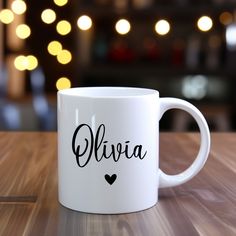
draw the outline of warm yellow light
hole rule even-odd
[[[53,41],[49,43],[47,48],[49,53],[50,54],[54,56],[58,55],[59,53],[62,49],[62,44],[59,42],[57,41]]]
[[[66,34],[70,33],[71,29],[71,25],[68,21],[64,20],[60,21],[57,23],[56,29],[57,31],[60,35],[68,35]]]
[[[49,24],[53,23],[56,19],[56,13],[51,9],[45,9],[41,14],[41,18],[44,23]]]
[[[197,22],[197,25],[199,29],[200,30],[205,32],[210,30],[212,28],[213,24],[212,19],[210,17],[206,16],[203,16],[199,18]]]
[[[67,64],[72,60],[72,56],[70,51],[63,49],[65,50],[62,50],[58,53],[57,58],[58,62],[62,64]]]
[[[56,83],[56,88],[59,90],[66,89],[71,87],[71,82],[68,78],[64,77],[62,77],[58,79]]]
[[[68,0],[54,0],[54,3],[59,6],[63,6],[67,4],[68,2]]]
[[[166,35],[170,30],[170,25],[168,21],[161,19],[163,20],[159,20],[155,25],[155,30],[157,34],[162,35]]]
[[[220,14],[219,19],[222,24],[227,25],[228,25],[233,22],[233,17],[231,13],[229,12],[224,12]]]
[[[78,24],[79,29],[83,30],[87,30],[91,28],[92,24],[92,21],[90,17],[86,15],[83,15],[79,17],[77,21],[77,26]]]
[[[24,14],[27,8],[26,3],[24,1],[20,0],[14,0],[11,5],[11,8],[14,13],[20,15],[20,14]]]
[[[32,55],[30,55],[26,57],[27,63],[27,68],[25,69],[30,70],[34,70],[38,65],[38,61],[36,57]]]
[[[130,31],[131,27],[129,21],[125,19],[121,19],[116,23],[115,28],[116,30],[119,34],[124,35],[128,33]]]
[[[14,18],[14,15],[12,11],[8,9],[4,9],[0,11],[0,21],[5,24],[9,24],[13,22]]]
[[[16,57],[14,61],[14,65],[16,68],[17,69],[21,71],[26,70],[34,70],[38,65],[38,61],[36,57],[32,55],[25,56],[21,55],[20,55]]]
[[[21,71],[23,71],[27,69],[28,65],[28,61],[26,57],[22,55],[20,55],[16,57],[14,61],[14,64],[15,68]]]
[[[17,26],[16,30],[16,34],[19,38],[24,39],[28,38],[30,36],[31,32],[31,30],[29,26],[25,24],[21,24]]]

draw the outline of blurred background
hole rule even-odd
[[[205,116],[212,131],[234,131],[236,127],[235,121],[236,93],[236,0],[82,0],[46,0],[34,1],[12,0],[0,0],[0,130],[23,130],[28,131],[39,130],[43,131],[56,130],[56,91],[66,88],[81,86],[128,86],[153,88],[160,91],[161,96],[172,96],[188,100],[199,108]],[[197,129],[192,118],[185,113],[176,110],[168,112],[161,121],[160,130],[192,131]]]

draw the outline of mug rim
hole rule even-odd
[[[128,98],[141,97],[153,95],[158,95],[159,97],[159,93],[157,90],[148,88],[133,87],[113,86],[99,86],[95,87],[77,87],[66,89],[65,89],[58,91],[58,95],[62,95],[74,97],[85,98],[97,98],[95,99],[102,98]]]

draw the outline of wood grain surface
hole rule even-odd
[[[138,213],[114,215],[99,215],[82,213],[70,210],[60,205],[57,198],[57,144],[56,133],[43,133],[1,132],[0,137],[0,235],[19,236],[17,235],[32,236],[65,235],[72,236],[77,235],[82,236],[87,235],[102,236],[152,236],[157,235],[192,236],[196,235],[225,236],[236,235],[236,133],[212,133],[212,144],[210,156],[203,170],[193,179],[187,183],[178,187],[161,189],[158,204],[150,209]],[[199,146],[199,133],[160,133],[160,165],[163,170],[170,174],[178,173],[186,168],[192,161],[197,153]]]

